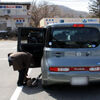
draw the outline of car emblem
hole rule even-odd
[[[90,52],[86,52],[86,56],[89,56],[90,54]]]

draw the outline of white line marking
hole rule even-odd
[[[15,91],[10,99],[11,100],[17,100],[23,88],[23,86],[19,86],[21,87],[17,87]],[[31,67],[28,72],[28,76],[29,75],[32,69]]]
[[[24,86],[19,86],[21,87],[17,87],[10,100],[17,100],[21,91],[22,91],[23,87]]]

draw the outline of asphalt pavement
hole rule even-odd
[[[71,86],[68,84],[54,85],[50,86],[46,89],[43,89],[41,85],[41,80],[40,78],[38,87],[26,87],[28,86],[22,87],[17,87],[16,83],[17,81],[18,73],[17,71],[13,71],[12,67],[10,67],[8,66],[7,55],[9,52],[14,52],[16,51],[16,47],[17,43],[16,41],[0,41],[0,100],[100,100],[100,83],[94,83],[90,84],[87,86]],[[30,69],[29,76],[30,77],[36,77],[40,74],[41,70],[40,68],[33,68],[35,69]]]
[[[13,71],[13,69],[12,68],[8,66],[8,62],[7,57],[8,53],[13,52],[17,51],[16,50],[16,41],[6,41],[2,40],[1,42],[0,40],[0,100],[10,100],[10,98],[12,95],[16,87],[16,83],[15,85],[17,78],[18,77],[16,77],[18,73]]]

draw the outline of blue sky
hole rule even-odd
[[[61,5],[63,5],[71,8],[75,10],[84,11],[88,12],[88,4],[89,0],[38,0],[41,1],[45,1],[56,4]],[[32,2],[32,0],[15,0],[15,2]],[[13,0],[0,0],[3,2],[13,2]]]

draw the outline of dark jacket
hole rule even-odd
[[[32,58],[32,54],[24,52],[17,52],[15,53],[10,53],[8,54],[8,58],[10,57],[10,61],[9,58],[8,60],[10,64],[11,63],[10,65],[13,65],[13,69],[16,71],[17,70],[21,70],[25,68],[29,68]]]

